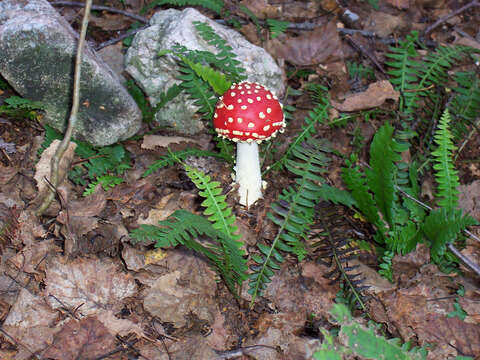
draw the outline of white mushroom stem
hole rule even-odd
[[[262,183],[258,148],[258,144],[254,141],[249,143],[243,142],[237,142],[237,157],[235,170],[236,174],[235,180],[239,185],[240,204],[248,207],[256,202],[260,198],[262,197]]]

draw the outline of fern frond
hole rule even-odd
[[[370,164],[371,168],[366,171],[367,178],[369,186],[374,195],[376,205],[383,215],[385,220],[389,224],[393,224],[396,198],[395,181],[396,170],[397,170],[395,163],[401,160],[400,152],[407,149],[394,140],[393,135],[394,128],[387,123],[379,129],[375,135],[370,148]]]
[[[273,39],[277,37],[286,31],[290,23],[286,21],[284,21],[273,19],[266,19],[266,23],[269,28],[269,30],[271,34],[271,38]]]
[[[235,217],[232,213],[232,209],[225,203],[226,196],[221,194],[222,190],[220,183],[211,179],[210,176],[206,175],[201,171],[185,164],[183,164],[185,170],[188,176],[199,190],[199,195],[206,199],[201,204],[205,209],[202,213],[208,218],[214,229],[226,234],[226,240],[221,243],[226,261],[225,263],[226,271],[231,271],[236,274],[242,274],[239,284],[246,278],[246,261],[243,256],[245,255],[241,248],[243,244],[240,240],[241,236],[238,232],[238,228],[235,224]]]
[[[259,243],[258,247],[261,254],[251,256],[255,263],[250,267],[251,271],[248,292],[252,297],[252,306],[257,296],[261,295],[284,259],[280,252],[294,253],[300,261],[307,254],[302,240],[307,237],[309,228],[313,221],[314,211],[315,206],[319,200],[318,192],[320,188],[319,182],[324,182],[320,175],[325,171],[324,167],[328,163],[328,159],[321,150],[322,146],[318,141],[311,139],[310,141],[292,150],[293,159],[287,160],[286,167],[289,171],[298,176],[295,187],[283,190],[278,201],[272,204],[271,211],[266,216],[279,227],[277,234],[269,246]]]
[[[105,176],[101,176],[97,178],[97,180],[89,184],[82,194],[83,197],[90,195],[94,193],[97,186],[98,185],[100,184],[105,191],[107,191],[122,183],[125,180],[121,178],[116,176],[106,175]]]
[[[146,13],[149,10],[157,6],[167,5],[178,6],[176,7],[185,6],[200,6],[213,11],[219,15],[224,7],[224,4],[222,0],[154,0],[142,9],[142,13]]]
[[[422,229],[423,233],[430,244],[430,253],[433,261],[437,263],[441,262],[441,259],[445,253],[447,243],[453,243],[465,228],[469,226],[478,225],[478,221],[468,215],[464,215],[460,209],[452,209],[442,208],[433,211],[426,217]]]
[[[220,231],[215,229],[211,223],[206,218],[189,212],[184,210],[177,210],[167,220],[159,222],[159,226],[147,225],[142,225],[137,229],[132,230],[130,233],[131,238],[137,242],[139,241],[148,242],[152,240],[156,241],[155,246],[165,248],[174,247],[180,244],[205,256],[209,261],[213,268],[222,278],[231,292],[237,295],[237,284],[241,284],[245,276],[245,271],[235,272],[237,268],[230,265],[229,260],[224,251],[225,244],[229,244],[231,241],[227,235]],[[201,235],[209,238],[210,242],[203,242],[198,239]]]
[[[452,156],[456,148],[453,143],[453,136],[449,129],[449,124],[451,120],[448,109],[446,109],[441,118],[436,132],[434,138],[435,142],[438,146],[435,151],[432,152],[432,155],[435,159],[435,163],[433,167],[435,170],[435,177],[438,184],[437,192],[436,196],[438,205],[448,209],[455,209],[458,204],[458,188],[460,184],[458,174],[454,166]]]
[[[187,149],[174,152],[169,151],[167,154],[162,156],[149,166],[142,176],[145,177],[165,167],[171,166],[179,160],[182,161],[190,157],[213,157],[227,161],[232,161],[231,157],[226,157],[221,153],[209,151],[193,148],[187,148]]]
[[[371,224],[375,225],[382,235],[385,231],[385,225],[380,218],[373,196],[369,191],[369,187],[367,184],[367,179],[364,175],[359,166],[351,166],[342,168],[342,178],[356,203],[356,205],[360,211]]]
[[[198,52],[197,54],[202,56],[207,63],[219,70],[227,76],[227,78],[235,82],[239,82],[246,79],[245,69],[241,67],[241,62],[237,59],[237,55],[232,50],[232,48],[227,41],[222,38],[205,22],[194,21],[193,23],[197,32],[209,45],[213,46],[219,51],[215,54],[207,52]]]
[[[313,243],[314,253],[317,262],[320,262],[329,267],[330,271],[322,276],[329,279],[331,283],[339,283],[341,288],[336,300],[346,304],[352,310],[357,308],[367,313],[365,302],[366,298],[362,293],[367,287],[362,285],[363,281],[361,275],[358,271],[358,266],[349,265],[349,261],[354,260],[359,249],[353,243],[352,239],[348,237],[344,230],[345,226],[345,216],[339,206],[333,206],[329,204],[328,207],[322,207],[318,209],[315,218],[316,222],[312,229],[312,233],[315,233],[315,238],[320,240]]]
[[[322,96],[317,96],[317,104],[313,110],[308,113],[304,120],[304,125],[302,125],[302,130],[292,139],[288,148],[281,158],[274,163],[270,169],[279,170],[283,168],[288,160],[292,157],[294,149],[299,147],[303,143],[312,138],[316,133],[315,126],[325,123],[328,119],[330,107],[331,107],[330,102],[326,88],[322,87],[325,91]]]
[[[455,74],[455,80],[459,86],[452,89],[455,95],[449,106],[449,111],[453,119],[452,129],[455,139],[463,139],[469,130],[468,130],[467,126],[475,123],[480,112],[480,79],[475,72],[472,71],[468,72],[459,72]]]

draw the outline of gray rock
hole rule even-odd
[[[0,73],[20,95],[29,99],[42,102],[46,106],[45,122],[61,131],[65,129],[71,109],[74,65],[78,35],[46,0],[5,0],[0,2]],[[118,77],[94,52],[87,44],[84,53],[82,67],[79,117],[73,136],[95,145],[104,146],[130,137],[138,131],[141,125],[141,114],[135,102],[121,84]]]
[[[236,31],[219,24],[204,16],[195,9],[188,8],[182,11],[171,9],[157,12],[150,20],[150,27],[136,34],[126,57],[126,70],[135,80],[148,96],[153,105],[159,102],[161,94],[177,83],[178,67],[174,59],[170,56],[158,56],[159,50],[170,49],[177,43],[191,50],[202,50],[217,53],[217,49],[206,42],[196,33],[193,21],[207,22],[215,31],[219,35],[229,43],[241,64],[246,70],[247,80],[261,83],[277,94],[282,94],[284,90],[281,70],[274,60],[264,49],[252,44]],[[186,94],[182,93],[157,112],[156,119],[160,126],[164,126],[173,129],[180,134],[191,135],[199,132],[203,129],[203,125],[196,114],[197,108]]]

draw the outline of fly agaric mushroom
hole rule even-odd
[[[237,142],[236,173],[235,180],[239,185],[240,204],[250,206],[262,197],[262,183],[258,150],[258,144],[276,136],[278,131],[282,132],[286,125],[282,107],[277,98],[271,91],[258,83],[245,82],[235,83],[219,98],[213,120],[215,130],[220,136]]]

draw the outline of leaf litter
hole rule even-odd
[[[338,291],[338,285],[332,284],[322,276],[328,269],[311,261],[285,263],[253,310],[247,311],[248,296],[244,292],[239,305],[218,279],[205,260],[184,249],[156,250],[151,244],[130,244],[127,231],[140,223],[153,224],[165,219],[176,209],[183,208],[199,213],[199,203],[195,192],[179,174],[178,168],[163,169],[145,178],[141,177],[146,167],[165,152],[166,145],[178,150],[197,141],[185,138],[152,135],[141,141],[127,141],[124,146],[135,155],[135,167],[125,174],[126,182],[106,192],[99,188],[92,197],[82,198],[80,189],[66,180],[57,190],[62,197],[43,223],[32,214],[35,193],[46,190],[50,160],[56,145],[52,144],[37,163],[35,176],[24,164],[32,162],[32,154],[15,145],[15,153],[2,154],[0,168],[0,226],[9,228],[0,239],[0,315],[3,331],[0,359],[29,359],[34,354],[51,359],[97,358],[116,351],[110,358],[185,359],[247,358],[264,359],[303,359],[318,335],[307,333],[307,322],[312,318],[330,326],[328,313]],[[368,285],[369,311],[373,319],[384,325],[390,334],[418,344],[433,344],[428,358],[441,359],[461,354],[479,354],[480,293],[473,277],[461,277],[442,273],[429,262],[428,248],[420,245],[414,253],[393,258],[394,284],[380,277],[370,264],[357,261]],[[341,35],[344,10],[335,2],[245,0],[241,2],[261,19],[269,18],[296,21],[316,22],[315,29],[307,32],[292,30],[273,40],[264,35],[264,46],[275,57],[301,68],[310,65],[316,72],[310,76],[331,77],[336,81],[330,94],[338,113],[361,110],[381,106],[387,100],[397,101],[398,95],[386,80],[367,85],[347,83],[346,61],[353,52]],[[374,32],[379,36],[401,36],[413,28],[422,29],[421,16],[433,2],[411,2],[388,0],[375,12],[363,2],[349,4],[349,9],[360,15],[362,30]],[[256,242],[266,210],[259,206],[238,218],[248,248]],[[478,184],[474,183],[463,189],[462,206],[478,218]],[[104,29],[125,29],[129,22],[117,16],[98,14],[95,20],[96,26]],[[347,126],[324,135],[342,138],[342,151],[352,149],[349,132],[354,130]],[[202,164],[217,176],[229,179],[228,166]],[[478,244],[469,240],[462,251],[478,262]],[[65,161],[61,166],[63,180],[75,158],[72,144]],[[448,14],[451,10],[443,0],[434,3],[434,14]],[[455,42],[479,46],[477,42],[455,31]],[[374,47],[365,46],[380,55],[386,48],[377,41]],[[125,5],[139,11],[139,2],[128,0]],[[458,303],[465,314],[464,320],[458,317]],[[323,14],[328,12],[334,17],[330,22]],[[269,191],[275,192],[281,186],[272,185]],[[76,240],[75,246],[68,243],[70,237]],[[453,26],[459,22],[457,18],[449,22]],[[456,292],[464,288],[463,297]],[[12,137],[4,136],[13,145]]]

